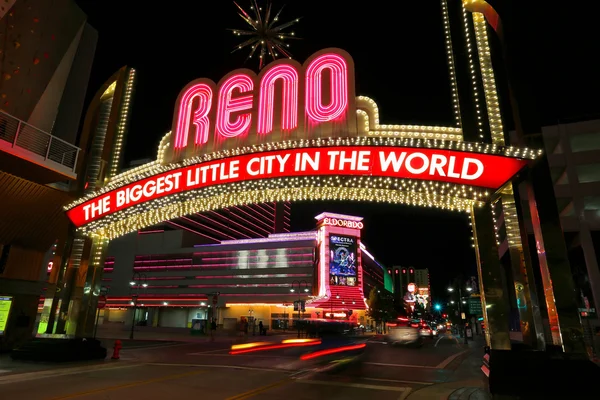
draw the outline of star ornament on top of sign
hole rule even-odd
[[[272,2],[268,1],[265,7],[259,7],[256,0],[251,0],[250,12],[246,12],[238,3],[234,2],[239,11],[238,15],[249,25],[249,29],[230,29],[234,35],[242,37],[247,37],[247,39],[236,46],[232,53],[244,49],[250,49],[247,59],[251,59],[258,51],[259,65],[260,70],[266,63],[266,59],[269,57],[274,60],[280,57],[292,58],[291,54],[288,49],[290,45],[284,40],[293,39],[298,39],[293,32],[283,32],[289,27],[299,22],[300,18],[281,24],[278,23],[283,7],[274,15],[272,13]]]

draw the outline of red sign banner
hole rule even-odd
[[[116,212],[145,202],[183,192],[221,184],[261,179],[312,176],[369,176],[438,181],[492,189],[498,189],[527,164],[528,160],[495,155],[439,149],[399,147],[357,146],[338,146],[294,149],[248,154],[201,163],[172,170],[128,184],[98,196],[67,211],[67,215],[74,225],[79,227]]]
[[[97,304],[97,308],[100,309],[101,309],[105,308],[107,301],[107,300],[106,296],[102,295],[103,296],[99,296]]]

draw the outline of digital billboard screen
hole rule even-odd
[[[329,238],[329,244],[330,256],[329,265],[330,285],[343,286],[357,286],[357,238],[355,237],[332,234]]]

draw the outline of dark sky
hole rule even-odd
[[[99,41],[89,89],[91,96],[111,74],[123,65],[134,67],[139,74],[126,153],[126,161],[142,158],[154,158],[158,141],[170,128],[175,98],[183,86],[195,78],[207,77],[217,81],[226,73],[241,66],[256,69],[256,62],[245,63],[246,51],[230,53],[239,40],[225,29],[245,27],[232,1],[170,1],[153,7],[142,1],[104,0],[79,0],[79,4],[88,15],[90,24],[99,31]],[[379,104],[381,123],[452,124],[447,64],[445,60],[440,5],[439,0],[350,2],[343,0],[289,0],[273,2],[277,8],[286,3],[280,21],[303,17],[293,30],[302,40],[290,42],[294,58],[302,62],[312,53],[326,47],[339,47],[348,51],[355,60],[357,94],[368,95]],[[412,265],[418,268],[430,267],[433,289],[439,293],[451,278],[461,272],[475,273],[475,261],[467,215],[411,207],[360,203],[322,203],[294,203],[292,214],[292,230],[307,230],[314,227],[313,216],[323,211],[346,213],[365,216],[364,241],[385,265]],[[528,65],[535,73],[532,77],[532,86],[536,92],[538,110],[544,122],[553,123],[564,118],[589,114],[600,110],[597,62],[594,57],[588,32],[575,32],[566,19],[557,19],[540,11],[535,2],[527,2],[529,9],[519,9],[528,27],[522,31],[531,42],[538,66]],[[586,27],[586,16],[578,14],[580,25]],[[250,4],[249,0],[239,0],[242,7]],[[564,15],[574,10],[560,10]]]

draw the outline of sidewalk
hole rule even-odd
[[[429,386],[412,392],[407,398],[411,400],[491,400],[491,396],[488,391],[487,386],[487,379],[480,369],[482,364],[484,352],[483,350],[485,343],[483,337],[477,337],[467,345],[462,344],[468,352],[458,357],[449,364],[447,368],[455,370],[449,381],[442,383]]]
[[[0,354],[0,384],[10,381],[13,381],[16,375],[22,376],[25,381],[27,377],[35,375],[39,377],[40,374],[47,373],[48,375],[63,374],[73,371],[80,371],[88,369],[94,369],[106,367],[116,366],[116,363],[108,358],[105,360],[100,360],[73,362],[57,363],[34,362],[16,361],[11,359],[9,354]]]

